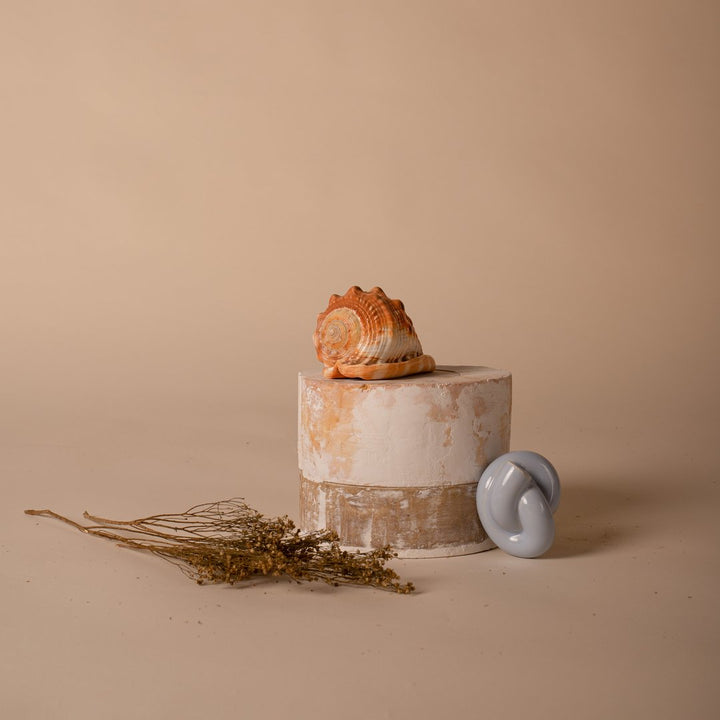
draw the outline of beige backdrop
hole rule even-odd
[[[535,711],[547,717],[710,717],[718,709],[718,533],[720,232],[720,5],[715,2],[465,2],[459,1],[71,2],[0,0],[0,481],[5,499],[2,521],[2,696],[12,718],[85,718],[102,706],[105,717],[261,717],[432,717],[447,713],[500,718]],[[543,561],[519,561],[499,553],[396,565],[422,591],[413,599],[369,591],[321,591],[276,584],[239,591],[193,587],[172,569],[21,515],[23,507],[46,505],[67,513],[146,514],[239,494],[265,512],[296,515],[295,434],[296,372],[316,365],[310,334],[331,293],[376,285],[404,300],[427,352],[443,364],[470,363],[509,368],[514,374],[513,447],[541,450],[555,462],[565,483],[556,546]]]

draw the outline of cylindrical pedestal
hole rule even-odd
[[[479,523],[474,495],[481,473],[492,460],[509,450],[511,398],[511,373],[484,367],[441,366],[434,372],[390,380],[368,381],[324,378],[321,372],[299,374],[298,450],[300,474],[300,526],[305,531],[327,528],[337,531],[343,546],[365,550],[391,545],[400,557],[437,557],[471,553],[493,547]]]

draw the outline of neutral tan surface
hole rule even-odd
[[[715,2],[40,2],[6,0],[0,4],[0,483],[0,715],[9,718],[415,718],[456,717],[710,718],[718,715],[719,626],[719,247],[720,9]],[[563,484],[556,545],[544,560],[517,560],[495,550],[475,556],[396,563],[420,591],[413,597],[272,583],[239,589],[195,586],[170,566],[21,513],[26,506],[131,517],[240,494],[264,512],[297,514],[296,370],[313,366],[312,329],[331,292],[376,285],[404,300],[426,351],[443,364],[486,364],[514,371],[513,447],[540,450],[557,464]]]

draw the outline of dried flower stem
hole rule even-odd
[[[396,572],[384,565],[396,555],[388,547],[368,552],[349,552],[341,549],[337,535],[329,530],[301,533],[287,516],[270,520],[248,506],[239,498],[197,505],[182,513],[156,515],[129,521],[110,520],[84,513],[83,517],[94,524],[83,525],[50,510],[25,510],[26,514],[57,519],[87,534],[115,541],[122,547],[149,552],[177,565],[189,577],[200,583],[237,583],[259,575],[286,576],[296,581],[322,581],[335,586],[342,584],[366,585],[405,594],[414,591],[412,583],[402,584]]]

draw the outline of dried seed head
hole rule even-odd
[[[195,506],[182,513],[151,516],[130,521],[115,521],[84,514],[94,524],[84,526],[49,510],[25,510],[27,514],[54,518],[69,524],[85,533],[113,540],[124,547],[149,552],[177,565],[185,574],[200,584],[241,582],[257,575],[286,576],[295,581],[322,581],[334,586],[342,584],[361,585],[387,589],[403,594],[414,592],[413,583],[401,583],[397,572],[385,566],[386,562],[397,555],[388,547],[368,552],[349,553],[340,547],[337,534],[327,529],[303,534],[287,516],[270,520],[246,505],[241,498],[227,500]]]

